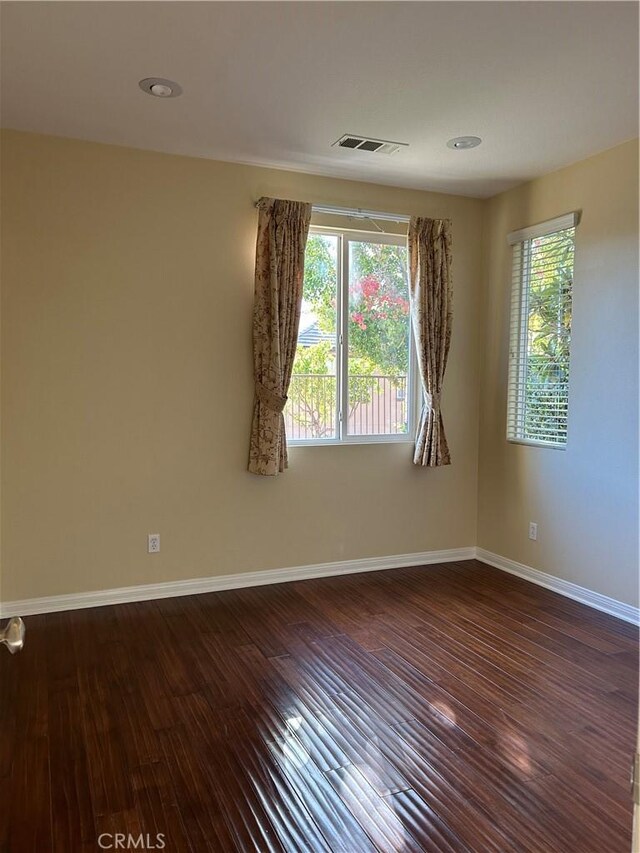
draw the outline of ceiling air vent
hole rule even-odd
[[[386,154],[395,154],[400,148],[409,146],[408,144],[364,137],[353,134],[345,134],[333,143],[331,147],[337,147],[368,152]]]

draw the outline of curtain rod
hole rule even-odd
[[[312,213],[339,215],[355,218],[385,221],[389,221],[399,223],[410,223],[410,216],[385,212],[369,210],[358,208],[350,208],[328,205],[312,204]],[[256,201],[256,207],[260,204]]]
[[[312,213],[318,213],[340,215],[356,218],[395,222],[398,223],[409,223],[411,216],[357,208],[346,208],[328,205],[312,205]]]

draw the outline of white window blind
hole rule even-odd
[[[572,213],[560,218],[512,233],[507,237],[513,248],[512,289],[507,425],[507,438],[512,441],[560,447],[566,446],[567,435],[571,328],[571,311],[574,259],[575,233],[579,215]]]

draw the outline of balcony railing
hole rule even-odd
[[[355,375],[349,375],[349,411],[345,414],[348,418],[348,435],[387,435],[404,434],[408,431],[407,408],[407,376]],[[302,439],[335,438],[338,404],[336,375],[328,374],[293,374],[288,393],[288,402],[284,412],[287,437],[291,439]]]

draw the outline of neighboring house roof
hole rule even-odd
[[[335,341],[335,336],[330,333],[321,331],[318,326],[318,321],[313,321],[306,326],[306,328],[301,328],[298,335],[298,343],[303,346],[306,347],[312,346],[323,341],[328,341],[333,344]]]

